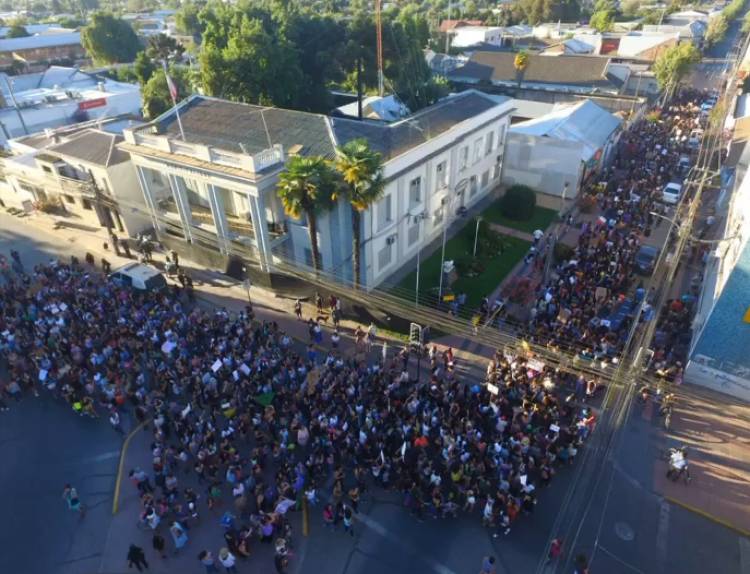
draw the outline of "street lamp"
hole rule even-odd
[[[479,216],[476,219],[476,225],[474,242],[473,251],[473,257],[476,257],[478,238],[478,233],[481,220],[482,222],[482,218],[483,217]]]
[[[418,243],[417,250],[417,266],[416,270],[415,293],[415,307],[418,307],[419,303],[419,290],[421,249],[422,237],[420,229],[420,239]],[[418,226],[428,216],[423,212],[413,217],[414,217],[415,222]]]

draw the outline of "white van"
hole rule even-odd
[[[150,266],[134,262],[126,264],[110,273],[109,277],[117,284],[124,287],[130,287],[138,290],[151,291],[159,290],[167,286],[167,282],[161,272]]]

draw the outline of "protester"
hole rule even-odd
[[[144,568],[149,569],[148,563],[147,563],[143,549],[139,547],[134,544],[131,544],[128,551],[127,558],[129,568],[136,567],[140,573]]]

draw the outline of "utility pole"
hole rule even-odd
[[[447,29],[446,31],[445,54],[448,55],[450,47],[450,30]],[[451,17],[452,6],[452,2],[453,1],[449,0],[448,5],[448,16],[447,20],[450,21]]]
[[[7,75],[3,75],[4,79],[9,92],[10,97],[14,107],[18,116],[25,135],[29,135],[29,131],[26,125],[21,111],[15,96],[11,81],[9,81]]]
[[[358,112],[358,119],[362,121],[363,115],[363,104],[362,100],[363,96],[362,77],[362,57],[361,51],[357,59],[357,90]]]
[[[378,92],[380,97],[384,97],[384,83],[383,60],[382,35],[382,0],[375,0],[376,20],[377,48],[378,81]]]

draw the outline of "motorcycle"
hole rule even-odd
[[[687,456],[687,447],[684,446],[680,448],[670,448],[667,454],[668,468],[666,475],[672,482],[677,482],[681,476],[687,485],[691,479],[689,471],[689,466]]]

